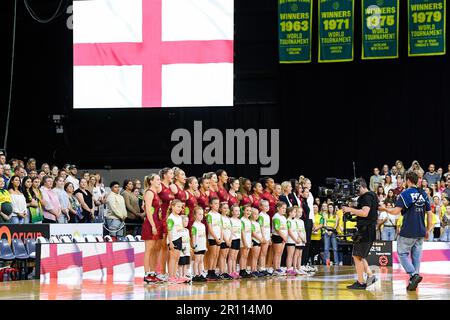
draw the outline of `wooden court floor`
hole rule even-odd
[[[48,283],[42,283],[38,280],[7,282],[0,283],[0,299],[6,300],[136,300],[230,300],[367,300],[450,300],[450,275],[442,275],[424,274],[424,279],[416,292],[407,292],[406,287],[408,277],[402,271],[392,270],[391,268],[375,269],[378,282],[365,291],[349,290],[345,288],[355,280],[355,274],[352,267],[344,266],[332,266],[330,267],[320,267],[318,272],[314,276],[292,277],[283,277],[215,282],[186,284],[166,284],[144,285],[142,279],[137,279],[133,282],[96,281],[88,280],[72,283],[58,283],[54,278]]]

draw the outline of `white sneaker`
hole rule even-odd
[[[161,282],[162,281],[166,282],[167,281],[169,277],[168,275],[158,274],[156,276],[157,280],[158,278]]]
[[[308,272],[305,271],[301,269],[300,270],[296,270],[298,275],[302,276],[307,275],[308,275]]]
[[[343,266],[343,262],[341,262],[343,261],[339,262],[339,266]]]

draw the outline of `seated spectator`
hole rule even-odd
[[[0,176],[0,223],[9,223],[13,209],[12,208],[12,203],[11,196],[7,189],[5,187],[5,183],[4,179]]]
[[[77,198],[75,197],[74,192],[75,191],[72,183],[68,182],[69,183],[65,183],[64,188],[69,198],[70,205],[69,210],[69,217],[70,215],[69,223],[79,223],[83,218],[82,209],[80,204]]]
[[[423,179],[427,181],[429,185],[438,183],[441,177],[440,176],[435,170],[435,166],[434,164],[430,164],[428,169],[429,171],[424,175]]]
[[[81,219],[80,223],[91,223],[94,219],[94,206],[93,197],[91,193],[87,188],[87,180],[83,178],[81,178],[79,183],[79,187],[74,193],[80,204],[82,209],[82,214],[83,218]]]
[[[43,223],[56,223],[62,220],[58,220],[64,218],[59,218],[63,215],[61,205],[59,201],[58,194],[52,189],[53,185],[53,178],[49,176],[46,176],[43,178],[41,190],[44,202],[44,218]]]
[[[43,210],[42,205],[38,197],[34,194],[33,187],[33,179],[30,177],[25,177],[22,183],[23,187],[22,191],[25,197],[28,210],[29,222],[33,224],[36,223],[42,223],[43,217]]]
[[[69,197],[67,193],[64,189],[64,185],[65,185],[64,181],[62,177],[59,177],[55,179],[53,191],[57,194],[59,202],[61,206],[61,212],[62,212],[61,216],[57,219],[58,223],[68,223],[70,220],[70,214],[69,216],[70,208],[70,202]]]
[[[27,218],[28,217],[27,210],[26,199],[21,191],[22,189],[21,180],[19,176],[13,176],[10,181],[8,188],[8,190],[11,196],[12,212],[10,222],[12,224],[21,224],[28,223]]]
[[[383,182],[383,177],[379,174],[380,172],[378,168],[374,168],[373,173],[375,173],[371,176],[369,186],[370,190],[376,192],[378,186],[382,186]]]
[[[115,181],[110,184],[111,191],[107,197],[107,202],[106,223],[107,227],[110,231],[110,235],[115,236],[119,235],[123,235],[123,230],[124,222],[127,217],[127,211],[124,198],[119,194],[120,187],[118,182]]]

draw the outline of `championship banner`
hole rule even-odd
[[[353,61],[353,36],[354,14],[354,0],[319,0],[319,62],[336,62]]]
[[[442,55],[446,54],[446,0],[408,0],[408,56],[421,56]]]
[[[398,58],[398,46],[399,24],[399,0],[362,0],[362,34],[363,38],[362,43],[362,59],[379,59]]]
[[[311,62],[311,32],[312,10],[312,0],[279,0],[278,12],[279,30],[279,59],[280,63],[304,63]]]

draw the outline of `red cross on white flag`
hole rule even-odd
[[[74,1],[74,108],[131,108],[152,107],[233,106],[233,48],[234,26],[233,20],[234,0],[90,0],[86,1]]]

